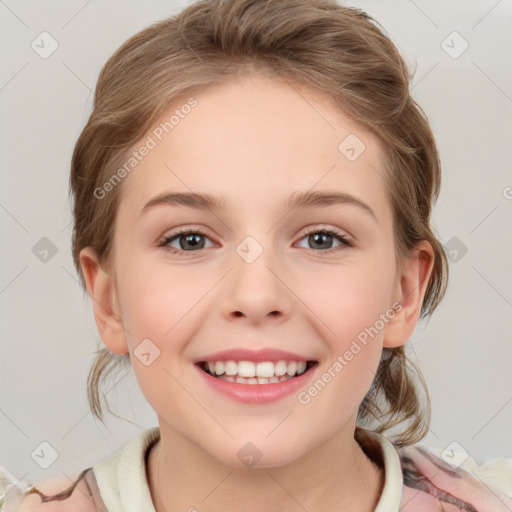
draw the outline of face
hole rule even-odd
[[[115,300],[124,330],[118,352],[129,352],[139,387],[157,415],[162,428],[228,465],[244,466],[244,451],[262,454],[258,466],[283,465],[315,449],[336,434],[345,431],[352,438],[357,411],[372,382],[394,311],[397,279],[391,206],[383,179],[384,153],[376,137],[354,122],[321,95],[308,88],[252,74],[207,89],[195,96],[194,108],[182,108],[189,98],[171,108],[135,148],[153,146],[123,181],[112,255],[115,283]],[[201,207],[201,201],[171,200],[170,195],[193,193],[214,197],[218,204]],[[339,194],[339,199],[307,201],[289,206],[302,194]],[[170,131],[161,128],[177,108],[181,114]],[[207,368],[226,377],[235,372],[232,380],[207,375]],[[282,369],[301,376],[287,378]]]

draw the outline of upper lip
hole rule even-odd
[[[202,362],[213,361],[225,361],[229,360],[242,361],[263,362],[264,361],[277,361],[281,360],[290,361],[314,361],[314,359],[290,352],[271,348],[257,350],[257,351],[241,348],[235,349],[226,350],[206,355],[194,360],[195,364]]]

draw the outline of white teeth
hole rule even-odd
[[[235,382],[235,378],[234,376],[223,375],[218,377],[218,378],[224,380],[231,382]]]
[[[225,362],[225,371],[226,375],[231,376],[237,375],[238,370],[238,366],[236,362],[232,360],[230,360]]]
[[[259,377],[272,377],[274,374],[274,364],[271,362],[259,362],[256,366],[256,375]]]
[[[256,373],[256,368],[254,363],[249,361],[240,361],[238,364],[238,375],[242,377],[249,377],[247,378],[255,377]]]
[[[251,361],[242,361],[229,360],[225,361],[208,361],[203,368],[208,370],[212,375],[227,381],[248,384],[267,384],[280,382],[302,374],[306,371],[307,365],[307,361],[288,361],[282,360],[274,362],[270,361],[266,361],[255,363]]]
[[[286,361],[278,361],[275,365],[275,375],[278,376],[284,375],[286,373],[287,367]]]
[[[215,364],[215,372],[217,375],[221,375],[223,374],[225,370],[224,363],[220,361],[216,361]]]
[[[293,362],[288,363],[287,368],[287,374],[291,376],[293,376],[296,374],[297,368],[297,363],[293,361]]]

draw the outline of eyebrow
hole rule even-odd
[[[309,191],[307,192],[296,192],[292,193],[286,205],[287,209],[302,208],[318,208],[338,204],[350,204],[358,207],[370,215],[377,221],[377,218],[373,210],[365,203],[354,196],[347,193],[334,192]],[[223,198],[219,198],[205,193],[191,193],[185,192],[179,193],[165,192],[154,197],[147,202],[140,212],[140,216],[152,208],[159,205],[181,205],[201,210],[221,210],[225,208],[225,202]]]

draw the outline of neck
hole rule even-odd
[[[279,510],[284,512],[300,510],[321,510],[327,512],[337,512],[341,510],[356,510],[362,512],[373,512],[378,502],[384,483],[383,469],[368,458],[352,434],[348,439],[340,434],[335,435],[318,448],[283,466],[268,468],[237,468],[225,465],[175,433],[165,431],[163,435],[161,430],[161,439],[152,447],[147,462],[148,483],[156,512],[172,512],[176,510],[195,511],[207,508],[209,512],[234,512],[242,509],[248,512],[258,512],[262,510]]]

